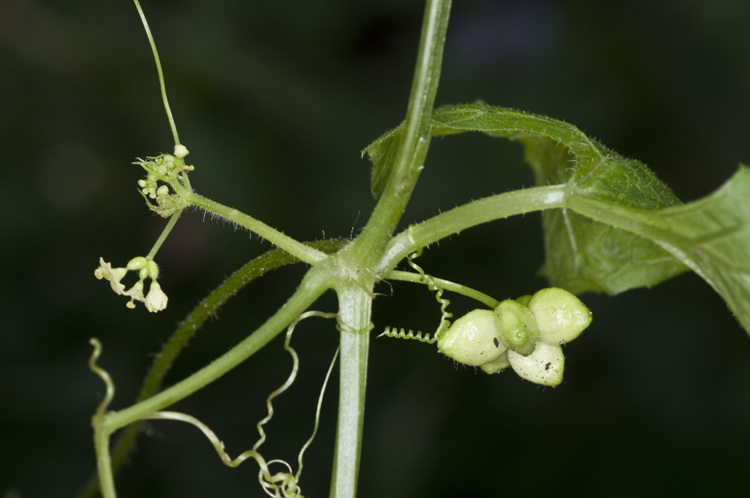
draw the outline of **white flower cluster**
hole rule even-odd
[[[565,290],[553,287],[541,290],[532,296],[525,296],[516,300],[504,300],[494,311],[478,309],[472,311],[455,321],[437,340],[439,350],[449,357],[461,363],[479,367],[487,373],[495,373],[509,366],[521,377],[539,384],[552,386],[559,385],[563,379],[564,359],[561,344],[574,340],[592,321],[591,313],[579,299]]]
[[[123,268],[112,268],[110,263],[106,262],[101,257],[99,266],[95,271],[95,278],[109,280],[112,289],[116,294],[128,296],[130,299],[126,306],[131,309],[135,308],[135,301],[142,301],[149,312],[157,312],[166,308],[168,300],[157,281],[159,272],[158,267],[153,260],[143,257],[135,257]],[[129,271],[137,271],[140,279],[127,291],[125,285],[120,282]],[[151,278],[151,282],[148,293],[144,296],[144,282],[146,278]]]
[[[151,209],[164,217],[171,216],[176,210],[186,207],[179,197],[174,195],[168,185],[180,180],[180,175],[185,172],[193,171],[195,167],[185,164],[184,157],[189,153],[183,145],[177,145],[175,149],[175,155],[165,154],[144,159],[139,158],[134,164],[141,166],[146,172],[146,178],[138,180],[139,191]]]

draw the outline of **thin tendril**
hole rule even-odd
[[[274,398],[286,391],[295,380],[299,364],[298,356],[290,344],[291,338],[295,327],[301,320],[313,316],[328,318],[335,318],[337,314],[312,311],[302,314],[288,327],[284,347],[291,355],[293,359],[293,366],[292,371],[285,382],[268,397],[266,401],[268,413],[257,425],[260,437],[252,449],[242,453],[237,457],[233,459],[225,452],[224,444],[208,426],[193,416],[178,412],[164,411],[157,412],[143,418],[146,419],[161,419],[181,421],[197,427],[209,440],[224,464],[230,467],[236,467],[249,458],[253,458],[259,466],[258,480],[265,493],[270,496],[278,498],[302,498],[301,489],[298,484],[303,466],[303,457],[306,450],[315,438],[318,429],[323,397],[339,352],[338,348],[327,371],[319,396],[316,409],[314,426],[312,434],[302,447],[298,456],[299,467],[297,473],[293,475],[291,466],[283,460],[277,459],[266,461],[257,449],[266,441],[266,435],[263,429],[263,425],[270,421],[274,413],[272,402]],[[95,347],[95,351],[90,362],[93,370],[95,360],[101,348],[91,340]],[[274,464],[281,464],[286,470],[272,473],[269,467]]]
[[[303,466],[303,457],[305,452],[315,438],[318,429],[323,398],[334,366],[339,354],[340,348],[337,348],[326,375],[320,392],[316,409],[315,420],[313,431],[310,437],[300,450],[298,457],[298,461],[299,467],[296,476],[297,481],[299,481]]]
[[[161,93],[165,109],[170,125],[174,140],[176,146],[180,145],[180,141],[172,113],[170,107],[167,96],[164,77],[160,60],[154,39],[143,11],[138,0],[133,0],[140,17],[148,38],[152,51],[157,69]]]
[[[101,378],[105,384],[106,390],[104,398],[98,406],[95,417],[103,415],[111,402],[113,398],[115,390],[113,382],[110,375],[103,369],[97,365],[97,361],[101,354],[102,348],[101,342],[95,338],[91,338],[90,343],[94,348],[89,360],[89,367],[91,371]]]
[[[408,264],[419,273],[424,283],[427,284],[429,289],[436,293],[435,297],[437,302],[441,305],[441,319],[437,330],[433,335],[434,339],[437,339],[439,335],[450,326],[449,318],[452,318],[452,313],[448,312],[447,308],[451,301],[442,297],[443,293],[443,288],[438,285],[433,277],[426,275],[422,268],[412,260],[422,255],[423,248],[419,248],[416,252],[408,256],[407,259]]]

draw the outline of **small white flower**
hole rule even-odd
[[[157,312],[166,308],[168,300],[167,295],[162,290],[157,281],[153,280],[150,286],[149,291],[145,298],[144,303],[149,312]]]
[[[131,309],[134,309],[135,307],[134,301],[144,301],[143,288],[144,287],[143,280],[139,280],[134,284],[132,288],[124,292],[123,294],[131,297],[131,299],[126,306]]]
[[[98,279],[105,279],[109,281],[114,292],[121,295],[124,294],[125,286],[120,282],[126,274],[128,270],[125,268],[112,268],[110,263],[104,261],[103,258],[100,258],[100,266],[95,271],[95,277]]]
[[[188,155],[189,153],[188,149],[184,145],[180,144],[176,145],[175,144],[174,152],[174,156],[178,158],[178,159],[182,159]]]
[[[105,279],[109,281],[114,292],[131,298],[125,305],[130,309],[134,309],[137,301],[143,302],[150,312],[157,312],[166,308],[168,299],[156,280],[159,274],[158,266],[151,258],[137,257],[129,261],[125,268],[114,268],[100,257],[100,265],[95,271],[95,278],[100,279]],[[138,281],[129,289],[125,291],[125,285],[120,282],[129,271],[135,271],[138,275]],[[144,297],[144,281],[149,277],[151,281],[148,294]]]

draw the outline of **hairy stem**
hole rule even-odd
[[[354,251],[368,267],[375,264],[388,240],[395,229],[405,210],[422,168],[429,147],[431,116],[439,82],[444,45],[451,4],[451,0],[428,0],[426,5],[416,67],[400,144],[395,156],[393,167],[384,189],[374,210],[356,243]]]
[[[140,420],[188,396],[219,378],[256,352],[283,330],[315,301],[329,286],[328,278],[313,268],[308,273],[294,295],[272,316],[259,328],[243,341],[222,356],[192,375],[158,394],[117,412],[106,413],[108,429],[113,431]]]
[[[299,262],[299,260],[279,249],[273,249],[245,264],[202,300],[198,304],[179,325],[156,358],[145,378],[139,394],[135,402],[137,403],[153,396],[161,387],[163,380],[186,345],[208,318],[214,315],[227,301],[249,283],[271,271],[283,266]],[[141,431],[141,423],[132,424],[122,431],[112,449],[111,456],[113,472],[115,473],[130,454]],[[326,253],[333,253],[345,245],[349,241],[345,239],[333,239],[309,242],[307,244]],[[78,498],[94,498],[99,490],[99,483],[96,473],[90,478],[78,494]]]
[[[442,279],[433,276],[432,279],[439,287],[445,290],[466,296],[484,304],[489,308],[493,309],[498,306],[500,302],[488,295],[476,290],[457,283]],[[396,280],[421,284],[427,284],[423,277],[416,273],[401,271],[397,270],[393,270],[386,276],[390,280]]]
[[[327,257],[325,253],[292,238],[256,219],[235,209],[231,208],[187,190],[178,188],[174,189],[190,204],[213,214],[224,218],[243,227],[265,239],[302,261],[312,264],[319,263]]]
[[[409,227],[391,240],[376,270],[378,275],[385,275],[400,261],[409,254],[420,248],[425,247],[453,234],[456,234],[468,228],[492,221],[531,212],[565,207],[565,185],[530,188],[496,195],[474,201],[442,213],[419,224]]]

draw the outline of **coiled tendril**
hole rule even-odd
[[[441,318],[437,329],[432,335],[410,329],[401,328],[386,326],[384,330],[378,337],[383,336],[393,338],[415,340],[426,343],[432,344],[436,342],[440,334],[447,329],[450,325],[449,319],[454,315],[446,310],[451,301],[443,297],[444,290],[436,281],[434,277],[427,275],[421,267],[413,261],[421,255],[424,249],[420,248],[407,257],[407,263],[419,273],[421,282],[428,286],[430,290],[436,293],[435,295],[436,301],[441,305]]]

